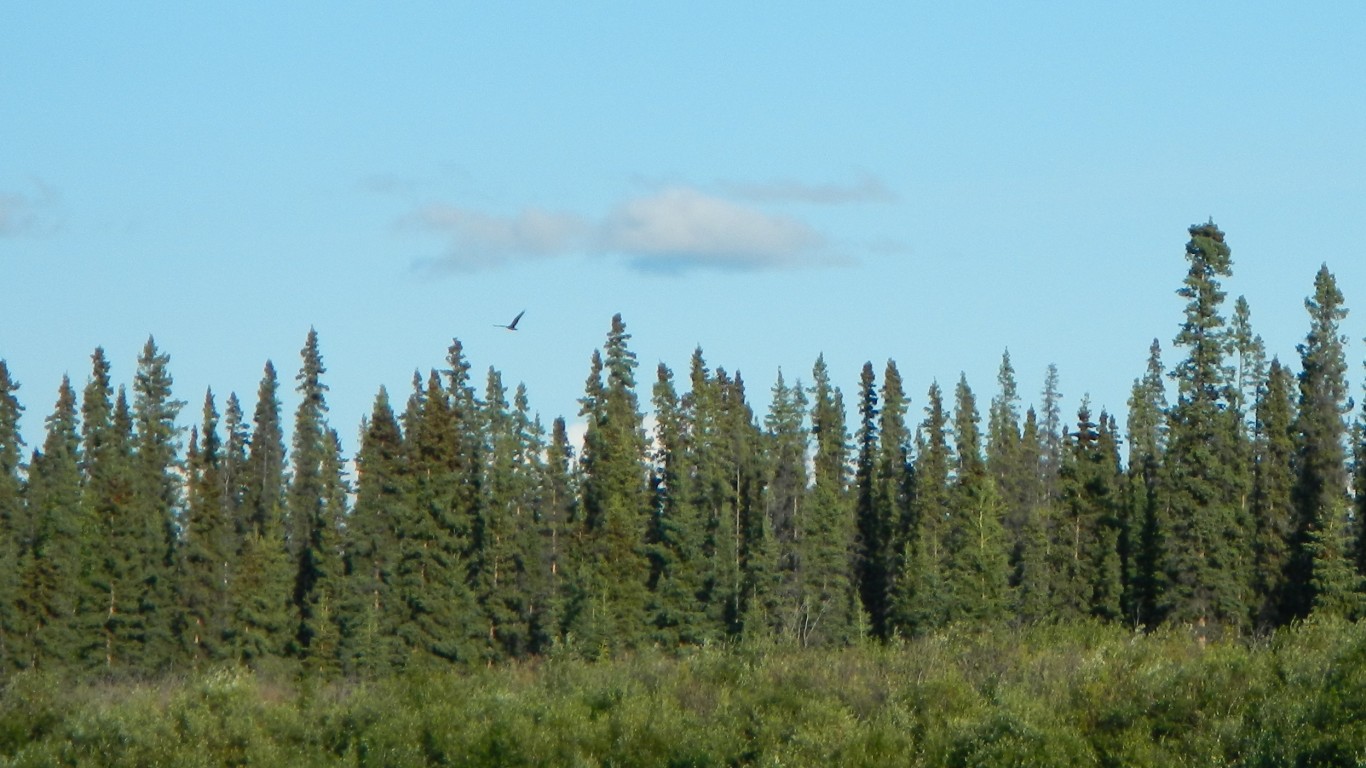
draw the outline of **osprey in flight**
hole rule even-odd
[[[510,323],[505,325],[501,324],[495,324],[496,327],[500,327],[512,331],[516,331],[518,323],[526,311],[524,310],[519,312]]]

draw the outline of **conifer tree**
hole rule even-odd
[[[18,533],[24,513],[22,452],[24,445],[20,431],[19,423],[23,408],[15,395],[20,384],[12,379],[5,361],[0,358],[0,562],[17,565],[20,551]],[[16,659],[16,641],[22,632],[17,609],[18,573],[15,567],[0,568],[0,670],[14,667]]]
[[[1064,454],[1064,435],[1065,427],[1063,422],[1061,402],[1063,395],[1059,389],[1060,379],[1056,364],[1050,363],[1047,368],[1044,387],[1042,391],[1042,412],[1039,425],[1039,435],[1041,454],[1040,468],[1047,497],[1050,502],[1057,500],[1060,494],[1059,477]]]
[[[128,620],[136,617],[136,591],[131,578],[135,537],[126,511],[133,494],[132,457],[132,416],[122,387],[115,398],[110,375],[110,366],[101,347],[92,354],[92,375],[82,393],[82,426],[83,516],[90,522],[95,537],[106,545],[88,549],[81,569],[90,586],[79,593],[81,642],[78,652],[80,666],[110,669],[122,665],[136,653],[126,628]]]
[[[880,447],[878,394],[872,362],[865,362],[861,373],[858,405],[859,427],[856,435],[857,451],[854,482],[855,514],[857,525],[855,560],[855,573],[862,609],[868,617],[873,634],[879,637],[885,636],[886,614],[885,604],[889,579],[886,569],[886,552],[891,531],[890,510],[879,503],[876,478]]]
[[[724,586],[732,578],[733,584],[719,591],[727,604],[720,615],[725,619],[729,633],[743,632],[747,623],[758,615],[754,609],[762,607],[772,589],[776,572],[775,549],[765,513],[765,479],[767,470],[764,454],[764,441],[752,408],[747,400],[745,383],[739,371],[729,378],[720,370],[717,378],[722,401],[721,416],[722,451],[726,457],[726,489],[731,498],[725,530],[735,541],[722,547],[722,555],[735,560],[718,569]]]
[[[635,390],[635,356],[626,345],[630,337],[619,314],[614,316],[602,356],[595,354],[581,414],[588,419],[583,456],[584,545],[576,571],[576,600],[570,617],[571,630],[588,652],[611,651],[636,647],[643,641],[647,618],[649,564],[645,549],[649,507],[644,433]]]
[[[472,415],[463,407],[458,412],[452,405],[453,396],[468,402],[468,367],[458,341],[448,350],[448,386],[432,371],[421,398],[410,399],[405,448],[413,482],[413,504],[404,506],[396,537],[400,543],[396,582],[401,611],[397,633],[411,654],[422,660],[438,659],[453,662],[473,662],[484,642],[485,632],[470,583],[469,555],[472,537],[472,503],[467,488],[477,486],[473,454],[462,448],[462,433],[471,430],[461,420]]]
[[[880,439],[873,475],[873,506],[878,510],[880,542],[874,553],[881,573],[880,596],[882,611],[874,620],[874,629],[884,638],[892,631],[891,603],[900,566],[900,556],[909,540],[911,523],[911,505],[914,478],[911,457],[911,437],[905,421],[908,404],[900,374],[895,362],[889,359],[884,372],[878,428]]]
[[[1017,564],[1020,548],[1019,544],[1027,508],[1032,501],[1028,495],[1037,467],[1037,458],[1025,455],[1022,450],[1018,387],[1008,349],[1003,354],[997,378],[999,389],[998,394],[992,399],[989,412],[986,451],[987,468],[997,487],[1006,510],[1005,523],[1008,539],[1011,543],[1012,558]]]
[[[232,585],[233,617],[230,634],[237,658],[251,664],[282,656],[293,645],[297,616],[293,597],[295,570],[287,549],[285,533],[286,490],[284,445],[277,375],[273,364],[268,361],[265,365],[253,414],[253,425],[243,471],[242,490],[243,496],[238,525],[242,532],[238,576]]]
[[[1338,594],[1348,587],[1343,575],[1352,571],[1346,545],[1340,540],[1347,532],[1348,486],[1345,447],[1347,432],[1344,418],[1351,406],[1348,398],[1344,346],[1347,338],[1339,333],[1339,323],[1348,315],[1334,277],[1324,264],[1316,275],[1314,295],[1304,301],[1312,323],[1305,342],[1297,346],[1301,356],[1299,399],[1295,431],[1299,436],[1296,465],[1298,470],[1293,495],[1298,512],[1299,564],[1291,570],[1292,613],[1301,616],[1326,602],[1341,608],[1347,598]],[[1319,599],[1318,590],[1331,589],[1335,594]]]
[[[81,587],[81,553],[86,544],[82,517],[79,460],[80,442],[75,391],[63,375],[56,406],[46,421],[47,434],[41,451],[35,453],[29,467],[28,512],[22,526],[18,528],[20,588],[19,607],[27,637],[12,649],[27,654],[24,666],[59,668],[70,662],[79,648],[78,616]]]
[[[300,620],[295,642],[297,654],[315,668],[325,672],[332,671],[338,660],[339,630],[336,623],[342,573],[340,531],[343,511],[337,497],[341,463],[336,437],[327,422],[326,385],[322,380],[325,369],[319,347],[316,330],[311,328],[301,352],[302,366],[296,378],[300,401],[295,414],[292,459],[292,474],[287,493],[287,543],[296,568],[293,600]]]
[[[1015,551],[1017,552],[1013,572],[1013,582],[1015,589],[1015,613],[1018,620],[1027,623],[1035,623],[1054,618],[1052,589],[1054,578],[1051,559],[1052,508],[1046,500],[1042,474],[1038,470],[1041,460],[1041,449],[1036,412],[1031,408],[1027,411],[1021,433],[1020,453],[1028,457],[1035,470],[1024,475],[1026,483],[1021,495],[1026,501]]]
[[[773,588],[760,611],[766,615],[772,628],[783,638],[795,641],[799,638],[802,613],[801,607],[802,561],[799,550],[802,534],[806,527],[806,491],[808,480],[806,460],[809,443],[809,432],[805,427],[808,402],[801,381],[789,387],[780,369],[773,388],[769,411],[765,418],[768,461],[766,481],[765,513],[766,525],[772,541],[770,554],[775,571],[772,578]]]
[[[1243,475],[1238,463],[1238,425],[1227,405],[1224,320],[1218,311],[1225,295],[1217,278],[1231,275],[1231,252],[1221,231],[1212,223],[1191,226],[1186,252],[1190,267],[1178,295],[1188,300],[1184,321],[1174,343],[1189,352],[1172,373],[1178,384],[1178,399],[1170,414],[1169,447],[1164,466],[1160,528],[1162,575],[1157,607],[1168,621],[1192,624],[1202,637],[1222,626],[1241,626],[1251,613],[1250,594],[1242,564],[1251,564],[1249,541],[1242,514]]]
[[[947,593],[946,560],[950,518],[950,466],[954,463],[953,452],[948,443],[948,422],[941,390],[936,382],[931,384],[927,394],[926,417],[917,430],[914,471],[914,494],[909,539],[903,547],[900,570],[893,593],[891,610],[894,628],[905,634],[922,635],[943,626],[948,619],[950,602]]]
[[[953,427],[957,460],[954,491],[950,499],[950,510],[946,545],[948,558],[945,588],[948,621],[997,621],[1003,619],[1008,605],[1008,551],[1003,524],[1004,505],[982,457],[978,412],[975,399],[964,374],[956,387]]]
[[[550,441],[546,455],[545,477],[537,519],[537,532],[541,540],[534,598],[537,607],[533,614],[532,635],[536,652],[546,652],[561,642],[571,548],[570,527],[576,515],[577,491],[574,450],[571,445],[566,422],[562,416],[552,421]]]
[[[1160,468],[1165,449],[1167,403],[1160,343],[1155,338],[1151,344],[1145,375],[1134,382],[1129,400],[1127,480],[1128,497],[1121,534],[1124,540],[1123,551],[1127,553],[1124,565],[1125,593],[1123,609],[1126,618],[1139,627],[1155,620],[1161,546],[1159,539],[1160,531],[1157,518]]]
[[[815,444],[812,485],[809,491],[799,546],[802,591],[798,636],[803,645],[821,645],[843,643],[852,640],[856,629],[857,591],[852,578],[851,550],[856,530],[853,507],[848,491],[848,436],[841,393],[830,381],[827,367],[822,355],[814,365],[811,392],[811,431]]]
[[[526,535],[534,530],[532,520],[534,501],[528,488],[534,467],[528,466],[524,443],[530,438],[525,432],[524,415],[510,411],[501,375],[491,367],[487,376],[482,421],[485,438],[483,495],[477,511],[473,542],[477,597],[483,609],[486,628],[487,651],[491,660],[520,656],[528,651],[530,644],[528,577],[532,540]]]
[[[389,673],[401,668],[407,657],[396,635],[399,619],[399,602],[394,590],[399,559],[398,521],[411,500],[402,434],[386,390],[382,386],[375,399],[371,415],[364,425],[360,447],[356,459],[356,502],[346,528],[345,566],[346,582],[346,604],[342,629],[343,660],[346,668],[373,674]]]
[[[136,669],[147,672],[166,668],[177,656],[174,628],[175,613],[172,575],[177,537],[177,521],[183,501],[180,454],[182,429],[175,422],[184,403],[171,397],[172,378],[168,370],[169,356],[160,352],[150,336],[139,359],[134,382],[134,446],[133,497],[127,508],[132,539],[129,552],[130,582],[136,589],[137,611],[126,639],[134,641],[135,653],[124,658]]]
[[[188,481],[184,528],[177,561],[177,605],[180,611],[176,621],[183,652],[194,664],[223,660],[231,655],[228,645],[231,616],[231,588],[236,562],[235,531],[225,481],[226,471],[224,450],[218,434],[218,414],[211,389],[206,394],[203,409],[202,431],[192,431],[187,469]]]
[[[1292,399],[1293,375],[1274,358],[1270,364],[1265,384],[1260,389],[1256,404],[1255,471],[1252,505],[1255,535],[1254,552],[1256,577],[1253,586],[1258,603],[1256,622],[1262,628],[1279,626],[1289,620],[1286,601],[1292,549],[1296,541],[1298,516],[1293,497],[1295,455],[1294,408]]]
[[[693,425],[685,412],[668,367],[662,363],[658,366],[652,399],[656,417],[656,451],[651,483],[654,502],[654,514],[650,536],[652,615],[651,624],[659,641],[667,645],[703,642],[710,639],[703,601],[706,591],[705,532],[697,500],[692,442]],[[701,366],[699,349],[694,355],[694,368]]]

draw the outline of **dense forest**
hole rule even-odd
[[[250,412],[237,396],[207,393],[196,425],[184,430],[167,357],[149,338],[129,390],[112,384],[111,363],[98,348],[85,384],[61,381],[42,444],[29,453],[20,439],[18,383],[0,360],[0,666],[7,677],[30,668],[97,680],[234,666],[299,669],[318,679],[377,679],[442,665],[470,668],[549,658],[596,659],[654,647],[678,651],[746,641],[815,655],[865,640],[909,642],[947,632],[1099,623],[1123,632],[1189,632],[1201,643],[1258,636],[1308,616],[1357,618],[1366,543],[1366,434],[1351,423],[1343,297],[1326,265],[1315,276],[1297,365],[1268,357],[1241,297],[1227,310],[1220,280],[1231,276],[1231,250],[1213,221],[1190,227],[1180,296],[1187,301],[1167,366],[1155,340],[1123,417],[1081,405],[1074,418],[1061,413],[1057,370],[1050,368],[1038,409],[1024,408],[1008,352],[985,409],[964,377],[948,393],[932,383],[916,416],[896,363],[862,366],[851,408],[820,357],[806,382],[777,375],[765,413],[754,412],[742,376],[709,366],[699,348],[681,376],[663,365],[645,382],[619,314],[591,361],[578,415],[587,431],[576,446],[562,417],[545,426],[529,409],[527,392],[491,369],[480,386],[457,339],[439,368],[418,376],[400,404],[381,388],[351,458],[330,423],[319,336],[309,331],[295,382],[300,401],[287,431],[276,368],[267,362]]]

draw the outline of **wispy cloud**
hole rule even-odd
[[[415,228],[440,234],[450,240],[446,252],[441,258],[424,262],[422,266],[439,270],[470,271],[500,266],[511,261],[558,256],[580,250],[590,227],[583,219],[572,214],[529,209],[508,218],[447,205],[429,205],[406,217],[404,224]]]
[[[34,193],[29,194],[9,191],[0,191],[0,237],[12,237],[48,233],[57,226],[54,217],[54,209],[56,205],[56,193],[52,188],[37,179],[33,180]]]
[[[436,234],[449,241],[443,256],[422,261],[418,266],[431,270],[468,271],[498,267],[512,262],[577,254],[618,256],[640,270],[674,272],[697,269],[758,270],[821,266],[841,263],[824,234],[798,218],[769,212],[753,204],[707,193],[690,186],[674,185],[621,201],[600,218],[529,208],[513,215],[497,215],[456,206],[430,205],[419,209],[402,220],[405,227]]]
[[[725,193],[738,198],[754,202],[798,202],[824,205],[894,201],[896,196],[881,179],[865,173],[854,182],[846,184],[834,183],[811,184],[793,180],[779,180],[762,183],[725,181],[719,182],[718,186]]]
[[[673,187],[652,195],[621,203],[603,222],[598,232],[598,244],[602,250],[624,254],[638,266],[650,269],[678,270],[693,267],[706,267],[743,270],[803,266],[823,262],[827,243],[825,237],[805,223],[791,217],[774,215],[685,187]]]

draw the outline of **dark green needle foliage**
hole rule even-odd
[[[18,534],[25,516],[22,454],[24,445],[19,426],[23,408],[16,397],[20,384],[12,379],[6,362],[0,358],[0,562],[13,565],[0,569],[0,671],[13,668],[23,655],[19,650],[24,628],[19,619],[17,602],[19,585],[17,565],[21,546]]]
[[[1241,426],[1235,412],[1228,407],[1225,366],[1226,332],[1220,308],[1225,295],[1218,278],[1231,276],[1231,252],[1221,231],[1211,222],[1190,227],[1186,255],[1190,267],[1178,295],[1187,300],[1184,319],[1174,343],[1188,354],[1171,373],[1177,384],[1178,398],[1170,413],[1158,523],[1161,549],[1157,609],[1166,620],[1195,625],[1200,632],[1215,632],[1221,626],[1242,627],[1252,612],[1250,588],[1240,564],[1251,562],[1250,539],[1242,512],[1243,473],[1238,461]]]

